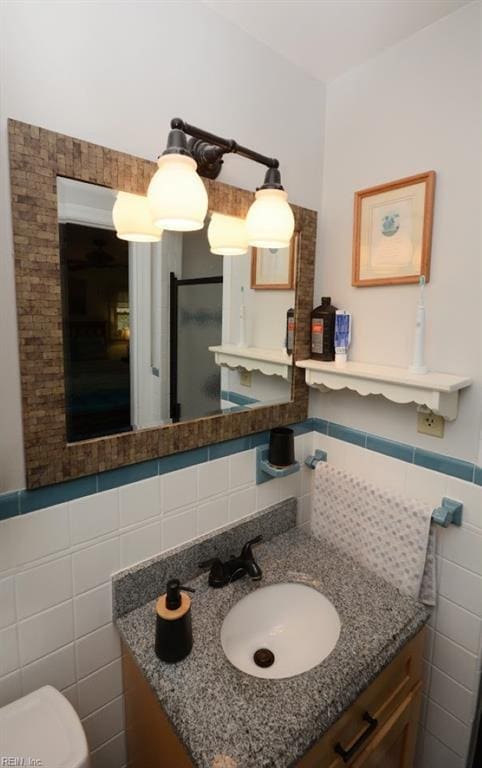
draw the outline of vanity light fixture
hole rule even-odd
[[[265,183],[255,192],[255,200],[249,208],[246,220],[247,235],[250,245],[261,248],[276,249],[288,247],[294,231],[294,218],[292,210],[287,201],[287,194],[281,185],[280,174],[278,168],[269,168],[265,176]]]
[[[183,130],[173,127],[169,134],[166,149],[158,160],[158,169],[151,180],[148,189],[147,195],[152,219],[155,225],[164,229],[176,231],[195,231],[203,228],[208,206],[208,198],[206,189],[200,177],[196,172],[196,162],[188,148],[186,136]]]
[[[127,241],[148,243],[157,242],[161,239],[162,230],[155,226],[152,222],[147,197],[122,191],[118,191],[116,199],[113,207],[112,214],[113,222],[116,232],[118,238]]]
[[[255,200],[248,211],[246,222],[248,245],[276,249],[288,246],[294,231],[294,217],[287,200],[287,194],[282,187],[278,161],[242,146],[233,140],[223,138],[189,124],[177,117],[172,120],[166,149],[158,161],[158,169],[150,182],[147,195],[152,218],[155,225],[164,229],[179,231],[190,231],[202,228],[208,207],[208,197],[200,176],[215,179],[219,175],[223,162],[223,154],[235,153],[268,167],[264,183],[256,192]]]
[[[241,218],[213,212],[209,224],[207,234],[211,253],[218,255],[236,256],[246,254],[248,250],[248,243],[246,225],[245,220]]]

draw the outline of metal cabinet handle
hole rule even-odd
[[[363,715],[363,720],[367,722],[368,726],[352,746],[346,751],[338,741],[333,750],[339,755],[340,755],[345,763],[349,762],[354,755],[374,731],[378,725],[378,721],[375,717],[374,719],[366,710]]]

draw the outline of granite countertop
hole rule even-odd
[[[225,588],[214,590],[208,586],[206,573],[190,581],[189,585],[196,589],[192,607],[194,646],[190,656],[178,664],[169,665],[159,661],[154,652],[155,618],[155,600],[117,619],[118,629],[164,709],[195,765],[201,768],[285,768],[295,764],[420,629],[429,617],[428,610],[418,602],[403,596],[386,582],[325,543],[295,527],[256,547],[256,558],[263,571],[263,580],[257,583],[245,578]],[[341,620],[341,634],[335,649],[321,664],[298,676],[282,680],[270,680],[252,677],[234,668],[225,657],[220,640],[220,625],[231,607],[251,591],[277,582],[303,582],[318,589],[335,605]]]

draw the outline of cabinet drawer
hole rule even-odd
[[[366,747],[354,760],[351,764],[351,768],[412,768],[415,743],[416,727],[418,720],[422,685],[420,681],[394,712]]]
[[[391,663],[358,698],[352,705],[298,763],[298,768],[343,768],[348,765],[354,765],[359,753],[367,747],[377,736],[392,716],[408,698],[421,679],[424,638],[424,629],[415,638],[408,643]],[[349,752],[357,742],[361,747],[354,751],[353,756],[345,761],[335,749],[341,747],[345,752]],[[372,720],[377,720],[376,727]]]

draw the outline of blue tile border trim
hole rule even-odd
[[[470,482],[482,485],[482,468],[470,462],[418,448],[413,446],[347,427],[342,425],[315,418],[311,418],[313,430],[322,434],[364,447],[370,450],[410,463]]]
[[[250,448],[254,448],[260,445],[269,443],[269,431],[265,431],[257,433],[250,436]]]
[[[321,434],[328,434],[328,421],[324,420],[320,418],[315,417],[311,419],[312,429],[317,432]]]
[[[249,436],[245,437],[242,437],[219,443],[212,444],[208,446],[209,454],[209,460],[213,460],[232,455],[236,453],[245,451],[250,449],[251,445]]]
[[[0,494],[0,521],[47,507],[156,476],[221,458],[252,449],[269,441],[269,432],[265,431],[244,437],[213,444],[209,446],[171,455],[70,481],[32,490],[19,490]],[[315,417],[290,425],[296,435],[304,435],[313,431],[410,463],[482,486],[482,467],[466,461],[425,450],[319,418]]]
[[[414,464],[445,474],[450,475],[469,482],[473,482],[475,468],[474,464],[464,461],[434,453],[426,450],[415,448]]]
[[[159,460],[149,460],[151,461],[142,462],[124,467],[99,473],[97,477],[98,492],[108,490],[155,476],[159,474]]]
[[[481,485],[482,487],[482,467],[476,466],[475,465],[474,477],[474,481],[477,485]]]
[[[334,423],[330,422],[328,424],[328,436],[363,447],[366,447],[367,436],[364,432]]]
[[[17,490],[12,492],[8,492],[0,495],[0,521],[20,514],[19,493]]]
[[[19,498],[19,508],[20,514],[28,513],[43,508],[63,503],[81,497],[94,494],[98,491],[97,475],[94,475],[33,490],[22,490],[18,492]]]
[[[409,463],[413,463],[415,450],[412,446],[369,434],[367,434],[366,448],[372,451],[380,453]]]
[[[239,406],[245,406],[255,404],[261,402],[254,398],[236,392],[225,390],[221,390],[221,398],[226,401],[231,402]]]
[[[159,465],[158,474],[161,475],[174,471],[185,468],[205,462],[209,460],[209,452],[208,447],[204,447],[164,457],[158,460]]]

